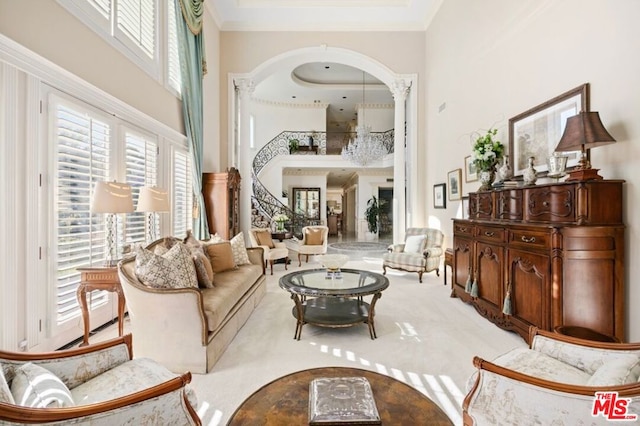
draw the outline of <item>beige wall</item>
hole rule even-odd
[[[640,312],[634,308],[640,298],[640,265],[638,261],[640,221],[636,213],[640,208],[637,159],[640,155],[640,103],[637,98],[640,91],[640,26],[636,23],[640,12],[640,2],[633,0],[618,0],[614,2],[591,0],[542,1],[538,0],[487,0],[479,3],[463,0],[446,0],[429,28],[426,38],[425,83],[426,110],[422,113],[426,123],[426,152],[422,153],[429,186],[446,181],[447,171],[463,167],[464,156],[471,154],[470,134],[478,130],[497,127],[502,141],[508,145],[508,122],[510,118],[585,82],[590,83],[591,110],[600,112],[603,122],[618,143],[591,150],[591,161],[605,178],[626,180],[624,195],[624,219],[627,227],[625,244],[627,300],[627,339],[640,342]],[[447,202],[447,210],[434,210],[430,197],[426,206],[432,222],[440,222],[446,235],[446,244],[451,247],[452,226],[451,217],[455,216],[460,202]],[[463,195],[478,188],[478,183],[463,183]],[[441,112],[437,111],[444,102],[447,107]]]

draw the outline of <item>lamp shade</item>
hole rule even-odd
[[[95,186],[90,208],[92,213],[127,213],[134,212],[131,185],[116,182],[97,181]]]
[[[141,212],[165,212],[170,210],[168,195],[167,191],[156,187],[141,187],[140,189],[136,211]]]
[[[580,112],[579,114],[568,118],[566,124],[564,132],[555,150],[557,152],[565,152],[590,149],[591,148],[616,142],[614,138],[610,135],[603,125],[599,116],[598,112]]]

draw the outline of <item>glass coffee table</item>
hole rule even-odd
[[[362,323],[368,324],[371,339],[375,339],[374,313],[375,305],[381,294],[389,285],[388,279],[380,274],[367,271],[351,269],[332,270],[322,269],[312,269],[289,273],[280,278],[279,283],[280,287],[290,293],[295,305],[292,312],[297,321],[294,335],[294,339],[300,340],[303,324],[310,324],[334,328],[347,327]],[[372,296],[370,303],[364,302],[364,296]]]

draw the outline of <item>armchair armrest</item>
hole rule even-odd
[[[640,383],[608,387],[596,387],[573,385],[544,380],[501,367],[475,356],[473,363],[478,369],[475,381],[463,402],[463,425],[484,424],[516,424],[523,419],[534,419],[541,424],[591,424],[596,420],[592,416],[593,402],[596,391],[618,391],[619,395],[631,399],[630,412],[637,413],[640,406]]]
[[[404,252],[405,244],[403,243],[399,243],[401,244],[393,244],[388,247],[388,250],[391,252]]]
[[[431,247],[429,248],[428,248],[423,251],[423,255],[426,257],[430,257],[432,258],[439,257],[443,255],[443,249],[440,247]]]

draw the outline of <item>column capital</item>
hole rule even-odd
[[[410,80],[400,78],[395,80],[394,81],[391,86],[391,90],[393,97],[396,102],[401,102],[405,101],[410,89],[411,84]]]
[[[236,88],[239,92],[241,96],[250,95],[254,92],[255,88],[255,84],[253,80],[249,78],[242,78],[234,80]]]

